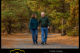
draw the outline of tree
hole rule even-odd
[[[66,0],[67,3],[70,3],[70,16],[67,21],[68,28],[67,31],[67,35],[79,35],[79,0]]]
[[[26,23],[30,24],[29,23],[29,21],[32,13],[36,13],[37,15],[38,20],[40,18],[40,14],[43,10],[48,17],[50,21],[51,27],[50,25],[50,29],[52,26],[53,33],[55,29],[59,29],[57,30],[60,31],[62,30],[62,35],[67,35],[65,34],[70,35],[76,35],[76,32],[78,36],[79,34],[78,35],[79,30],[78,32],[79,28],[79,2],[78,4],[79,0],[10,0],[12,1],[8,0],[1,0],[1,14],[2,28],[1,26],[2,30],[5,28],[10,31],[12,30],[10,29],[17,29],[19,26],[22,32],[22,28],[24,28],[23,24]]]
[[[14,0],[9,1],[11,0],[2,0],[1,3],[1,22],[6,24],[4,24],[6,28],[8,34],[11,34],[11,31],[13,28],[16,29],[19,27],[20,27],[21,23],[23,23],[27,22],[25,23],[30,22],[28,20],[30,19],[28,15],[29,15],[28,11],[29,13],[29,10],[26,6],[26,4],[27,0],[22,1],[24,0],[16,0],[18,1]],[[25,2],[24,3],[24,1],[25,1]]]

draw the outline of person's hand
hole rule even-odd
[[[48,28],[49,30],[49,25]]]
[[[30,29],[30,31],[31,31],[31,30]]]
[[[38,29],[40,28],[38,27],[37,27]]]

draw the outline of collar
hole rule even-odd
[[[34,19],[32,20],[37,20],[37,17],[36,19],[32,18]]]
[[[46,16],[42,17],[42,18],[46,18],[44,17]]]

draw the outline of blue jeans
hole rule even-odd
[[[48,32],[48,28],[41,27],[41,38],[42,42],[45,42],[46,44]],[[44,38],[44,34],[45,32],[45,36]]]
[[[32,35],[33,43],[37,42],[38,33],[38,29],[32,29],[31,31]]]

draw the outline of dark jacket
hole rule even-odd
[[[29,30],[33,29],[37,29],[38,25],[38,20],[33,18],[31,18],[30,21],[29,26]]]
[[[44,16],[46,17],[41,17],[39,20],[39,25],[38,23],[38,27],[41,22],[41,27],[46,27],[50,26],[50,22],[48,18],[49,17]]]

